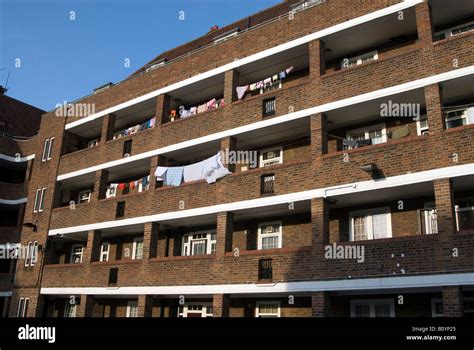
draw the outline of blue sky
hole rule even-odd
[[[203,35],[215,24],[221,27],[280,2],[279,0],[74,0],[0,0],[0,85],[5,85],[9,71],[8,95],[43,109],[50,110],[58,103],[75,100],[91,93],[94,88],[111,81],[115,83],[122,80],[162,52]],[[180,10],[185,11],[185,21],[178,20]],[[126,59],[130,59],[130,68],[123,66]],[[75,20],[70,20],[71,11],[75,11]]]

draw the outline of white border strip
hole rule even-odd
[[[455,70],[388,88],[383,89],[330,103],[291,113],[278,117],[250,124],[225,131],[212,134],[150,151],[132,156],[116,160],[64,174],[58,176],[56,181],[62,181],[71,178],[83,175],[103,169],[125,164],[158,155],[163,154],[209,142],[263,128],[310,116],[318,113],[322,113],[360,103],[402,93],[424,87],[433,84],[474,74],[474,66],[464,68]]]
[[[86,287],[56,288],[41,288],[40,294],[45,295],[178,295],[185,294],[192,295],[227,294],[251,294],[301,292],[335,291],[379,290],[390,289],[436,287],[466,285],[474,285],[474,273],[459,273],[457,274],[445,274],[414,276],[336,280],[326,281],[316,281],[294,282],[278,283],[266,285],[246,284],[178,286],[121,287],[117,288]]]
[[[12,295],[12,291],[0,291],[0,297],[11,297]]]
[[[474,174],[474,163],[464,165],[454,166],[390,177],[382,180],[377,181],[373,180],[312,190],[276,196],[222,204],[211,206],[171,212],[119,220],[55,229],[49,231],[49,235],[65,234],[133,225],[141,224],[149,222],[156,222],[213,214],[224,211],[236,211],[253,208],[264,207],[286,203],[297,202],[314,198],[320,198],[330,196],[342,195],[389,188],[426,182],[438,179],[459,177]]]
[[[31,160],[35,158],[35,154],[30,155],[25,157],[16,158],[16,157],[9,156],[4,154],[0,154],[0,160],[4,160],[16,163],[19,162],[25,162]]]
[[[312,41],[349,28],[383,17],[414,6],[425,1],[423,0],[406,0],[403,2],[377,11],[336,25],[269,49],[211,70],[182,81],[157,90],[109,108],[76,121],[66,124],[65,129],[68,130],[106,115],[142,102],[160,95],[225,72],[229,70],[237,68],[241,66],[273,55]]]
[[[22,204],[27,202],[27,198],[23,198],[19,199],[12,200],[4,199],[0,199],[0,204],[9,205],[13,205]]]

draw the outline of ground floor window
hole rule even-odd
[[[188,303],[179,307],[178,314],[179,317],[188,318],[196,318],[213,317],[213,308],[211,303]]]
[[[77,305],[75,304],[71,304],[70,300],[65,301],[64,317],[68,318],[72,318],[76,317],[76,313]]]
[[[183,240],[182,253],[183,256],[188,256],[201,255],[214,254],[216,250],[216,240],[217,240],[215,232],[193,232],[195,233],[190,233],[183,236]]]
[[[388,238],[392,237],[391,217],[390,212],[390,208],[379,208],[375,209],[350,212],[349,216],[350,228],[350,241],[359,241],[377,239]]]
[[[277,318],[281,316],[281,313],[280,302],[276,301],[261,301],[256,303],[256,312],[255,316],[257,317],[268,318]]]
[[[127,303],[126,316],[127,317],[134,318],[138,317],[138,302],[136,301],[130,301]]]
[[[377,317],[395,317],[394,300],[385,299],[381,300],[351,300],[351,317],[368,317],[372,318]]]

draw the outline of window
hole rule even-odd
[[[275,174],[267,174],[261,176],[261,194],[270,194],[274,193]]]
[[[217,237],[215,232],[195,232],[183,236],[182,252],[182,256],[188,256],[201,255],[214,254],[216,250],[216,241]]]
[[[127,157],[131,155],[132,149],[132,140],[128,140],[124,142],[123,147],[123,157]]]
[[[446,115],[446,128],[448,129],[460,126],[469,125],[474,124],[474,107],[469,108],[461,109],[460,109],[447,112]]]
[[[116,218],[123,217],[125,213],[125,202],[119,202],[117,203],[116,212]]]
[[[213,315],[213,308],[211,303],[188,303],[182,306],[179,306],[178,313],[178,317],[212,317]]]
[[[282,222],[281,221],[277,222],[264,223],[258,225],[258,250],[275,249],[282,247]]]
[[[422,232],[425,234],[434,234],[438,233],[437,216],[436,210],[434,202],[428,202],[430,203],[425,203],[424,208],[422,211]]]
[[[434,298],[432,299],[431,300],[431,307],[432,317],[442,317],[444,316],[443,309],[443,303],[441,298]]]
[[[79,192],[78,200],[78,204],[87,203],[89,203],[91,198],[91,190],[84,190]]]
[[[468,316],[472,316],[474,313],[474,298],[472,297],[467,297],[469,298],[464,298],[464,314]]]
[[[109,286],[116,286],[116,285],[118,281],[118,273],[119,271],[117,267],[113,267],[109,269],[108,287]]]
[[[457,231],[463,231],[470,230],[474,229],[474,198],[468,199],[459,200],[455,206],[456,219]]]
[[[417,134],[420,135],[425,135],[429,133],[429,129],[427,117],[426,115],[422,116],[421,116],[420,120],[417,121]]]
[[[474,22],[471,23],[462,25],[451,30],[451,35],[454,36],[474,30]]]
[[[76,304],[71,304],[71,301],[69,300],[68,299],[65,303],[64,313],[64,317],[68,318],[72,318],[76,317],[76,308],[77,310]]]
[[[71,258],[70,262],[74,264],[82,263],[83,253],[84,246],[81,244],[75,244],[77,245],[73,245],[71,249]]]
[[[25,266],[34,266],[37,261],[38,246],[38,242],[36,241],[29,241],[27,245],[26,257],[25,262]]]
[[[133,245],[132,259],[136,260],[143,259],[143,237],[136,237],[138,238],[134,238]]]
[[[129,301],[127,302],[126,317],[129,318],[134,318],[138,317],[138,302],[136,301]]]
[[[96,147],[99,143],[99,139],[94,139],[89,141],[88,140],[87,148],[91,148]]]
[[[108,261],[109,259],[110,247],[110,243],[108,242],[103,242],[101,246],[100,259],[100,261]]]
[[[276,301],[261,301],[256,303],[256,312],[255,316],[257,317],[266,318],[276,318],[280,317],[280,302]]]
[[[383,299],[385,300],[351,300],[351,317],[395,317],[394,302],[391,300]]]
[[[375,239],[388,238],[392,237],[390,208],[380,208],[378,209],[366,210],[349,213],[350,225],[350,240],[353,241],[370,240]]]
[[[26,317],[27,317],[27,314],[29,302],[29,298],[20,298],[19,300],[17,312],[17,317],[21,318]]]
[[[260,152],[260,167],[265,167],[277,164],[279,164],[283,163],[283,151],[282,146],[278,148],[264,150]]]
[[[385,124],[378,124],[366,128],[362,128],[353,130],[347,132],[347,139],[353,141],[369,141],[370,139],[370,144],[374,145],[383,143],[387,142],[387,138]]]
[[[272,261],[272,259],[261,259],[259,260],[258,271],[258,279],[261,280],[272,280],[273,276]]]
[[[54,137],[53,137],[46,139],[44,143],[42,158],[42,162],[44,162],[51,159],[53,144],[54,146]]]
[[[270,98],[272,99],[267,99],[263,101],[262,110],[262,116],[265,117],[269,117],[275,115],[276,111],[276,102],[275,98]]]
[[[342,69],[351,67],[363,64],[369,62],[373,61],[378,60],[378,51],[373,51],[364,54],[347,59],[347,58],[342,61],[341,66]]]
[[[34,206],[34,213],[41,212],[43,211],[44,207],[45,196],[46,188],[41,188],[43,189],[37,189],[36,192]]]

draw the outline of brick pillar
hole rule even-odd
[[[87,264],[95,261],[99,261],[101,245],[101,231],[96,230],[92,230],[88,232],[87,242],[87,246],[85,249],[83,259],[83,263]]]
[[[429,129],[429,134],[438,134],[446,129],[445,118],[442,109],[442,100],[441,89],[440,85],[436,83],[425,87],[425,99],[426,103],[427,117]]]
[[[310,117],[311,147],[311,159],[313,160],[317,159],[321,157],[327,153],[327,145],[328,145],[326,128],[327,120],[326,115],[320,113]]]
[[[29,309],[28,311],[28,317],[43,317],[46,310],[44,310],[45,302],[45,296],[39,294],[36,302],[36,306],[35,308],[31,310],[31,315]],[[32,307],[35,305],[31,305]],[[30,301],[31,303],[31,298]]]
[[[216,294],[214,295],[213,296],[213,317],[217,318],[222,317],[229,317],[230,301],[230,295],[226,294]]]
[[[327,199],[323,198],[312,198],[311,201],[311,221],[312,241],[312,245],[325,244],[329,243],[329,207]]]
[[[144,226],[143,249],[143,258],[146,259],[157,257],[158,240],[159,230],[159,223],[145,223]]]
[[[160,157],[158,156],[154,156],[150,158],[150,181],[149,185],[150,191],[151,191],[157,188],[157,183],[155,173],[157,167],[160,163]]]
[[[440,234],[446,234],[450,235],[456,232],[455,211],[454,204],[453,191],[453,187],[451,179],[446,178],[444,179],[434,180],[434,187],[436,207],[437,216],[438,232]]]
[[[312,292],[311,297],[312,317],[327,317],[331,316],[330,313],[330,300],[328,292],[324,292],[320,291],[322,292]]]
[[[428,1],[426,1],[415,6],[417,26],[419,41],[424,45],[432,45],[433,41],[434,31],[432,18],[431,13],[431,7]]]
[[[444,317],[464,317],[464,310],[462,288],[459,286],[446,286],[442,288],[443,310]]]
[[[232,212],[219,212],[217,215],[217,227],[216,234],[217,238],[216,247],[216,254],[221,255],[226,254],[224,253],[232,251],[233,222],[234,216]]]
[[[152,317],[153,307],[153,296],[151,295],[139,295],[138,298],[138,317]]]
[[[230,170],[231,172],[235,172],[235,164],[228,164],[228,158],[227,156],[229,151],[236,151],[237,145],[237,139],[233,137],[226,137],[221,140],[221,145],[222,159],[224,166]]]
[[[102,170],[98,170],[95,174],[94,191],[91,198],[91,202],[93,201],[97,201],[105,198],[108,184],[108,177],[109,173],[107,170],[103,169]]]
[[[81,295],[80,297],[80,301],[79,305],[77,305],[76,313],[76,317],[92,317],[93,314],[94,298],[92,295]]]
[[[167,94],[162,94],[157,97],[156,110],[156,124],[160,124],[159,123],[163,124],[169,121],[168,118],[171,101],[171,97]]]
[[[7,297],[3,298],[3,310],[1,315],[0,316],[0,317],[5,318],[3,317],[8,317],[10,303],[11,301],[11,297]]]
[[[326,67],[325,60],[325,43],[321,39],[317,39],[310,42],[309,45],[309,61],[310,79],[319,79],[319,77],[325,74]]]
[[[225,72],[224,83],[224,104],[227,105],[232,103],[232,102],[237,100],[237,95],[236,88],[239,84],[240,73],[237,70],[233,69]]]
[[[104,143],[112,139],[115,129],[115,124],[116,116],[112,114],[108,114],[103,117],[101,133],[101,143]]]

